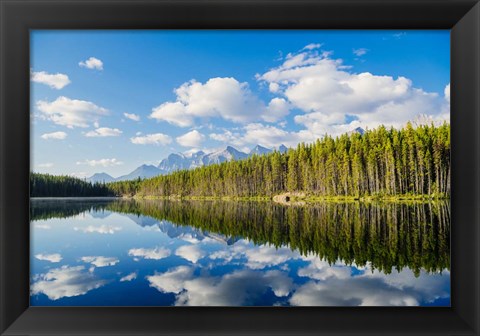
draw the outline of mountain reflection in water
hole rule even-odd
[[[38,305],[286,305],[450,305],[450,209],[448,202],[412,203],[321,203],[305,206],[285,206],[270,202],[225,201],[109,200],[68,199],[44,200],[32,199],[30,212],[32,224],[32,244],[31,305]]]

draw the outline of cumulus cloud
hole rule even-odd
[[[269,122],[275,122],[282,119],[289,114],[290,110],[290,107],[288,103],[285,99],[281,98],[273,98],[268,105],[265,113],[262,117],[263,120]]]
[[[442,274],[431,274],[421,271],[420,276],[416,278],[412,271],[407,269],[387,275],[377,270],[372,271],[371,267],[367,266],[363,272],[358,275],[352,275],[350,266],[331,266],[315,257],[308,257],[304,259],[312,261],[309,265],[298,270],[298,275],[312,279],[297,289],[289,300],[291,305],[306,306],[416,306],[423,302],[432,302],[437,299],[449,297],[450,274],[446,271]]]
[[[89,263],[97,267],[102,267],[113,266],[119,263],[119,259],[114,257],[94,256],[86,256],[81,258],[81,262],[82,261],[86,263]]]
[[[92,273],[85,270],[84,266],[68,267],[70,266],[62,266],[61,268],[53,269],[47,273],[39,276],[39,280],[35,282],[31,285],[31,292],[33,295],[44,294],[51,300],[57,300],[66,297],[71,297],[83,295],[89,291],[100,287],[107,283],[105,280],[97,279]]]
[[[51,102],[42,100],[37,101],[36,106],[41,113],[41,117],[47,120],[49,120],[59,125],[65,126],[69,128],[80,127],[86,128],[92,123],[98,121],[100,117],[108,115],[108,110],[102,107],[100,107],[91,102],[87,101],[71,99],[60,95],[56,100]]]
[[[444,91],[444,95],[446,100],[450,103],[450,83],[445,87]]]
[[[293,252],[289,247],[285,247],[275,248],[274,246],[263,245],[250,248],[245,251],[245,256],[247,259],[247,266],[252,269],[262,269],[268,267],[276,266],[284,263],[289,260],[301,257],[297,252]]]
[[[260,271],[245,270],[235,271],[224,275],[220,277],[214,277],[206,275],[194,276],[194,268],[185,266],[181,266],[161,274],[157,273],[151,276],[146,276],[151,286],[164,293],[172,293],[176,294],[176,305],[193,306],[229,306],[254,305],[256,299],[270,289],[278,297],[285,297],[289,295],[293,287],[293,282],[284,272],[276,271],[258,272]]]
[[[308,130],[301,130],[297,132],[293,131],[289,131],[272,125],[267,125],[260,123],[251,123],[241,128],[239,131],[233,132],[226,130],[222,133],[212,133],[208,136],[214,140],[241,147],[259,144],[268,147],[275,147],[282,144],[292,147],[296,146],[300,142],[311,142],[318,138],[317,134]]]
[[[220,250],[209,254],[209,258],[218,262],[230,263],[235,260],[242,260],[242,264],[251,269],[256,270],[264,269],[270,267],[279,266],[291,260],[298,259],[302,259],[302,258],[298,251],[293,251],[287,246],[283,246],[277,247],[266,244],[260,245],[254,245],[247,240],[243,240],[236,241],[235,245],[225,250]]]
[[[35,257],[36,259],[44,261],[48,261],[53,263],[57,263],[61,261],[62,260],[62,256],[60,254],[56,253],[54,254],[36,254]]]
[[[31,72],[31,80],[34,82],[44,84],[49,86],[52,88],[59,90],[71,83],[68,76],[64,74],[58,73],[54,74],[50,74],[44,71],[40,71],[42,72]]]
[[[317,257],[313,257],[309,258],[303,258],[309,260],[310,258],[311,262],[305,267],[299,268],[298,275],[302,277],[306,277],[317,280],[325,280],[329,278],[333,277],[337,279],[346,279],[351,276],[351,272],[350,267],[340,266],[333,266]]]
[[[167,135],[160,133],[157,133],[153,134],[148,134],[143,136],[139,136],[133,137],[130,139],[133,144],[148,145],[166,145],[171,143],[172,141],[171,137]]]
[[[132,113],[124,113],[123,115],[127,118],[134,121],[140,121],[140,116]]]
[[[136,279],[138,275],[138,273],[137,272],[133,272],[123,277],[118,281],[122,282],[128,282]]]
[[[197,263],[197,261],[203,258],[206,254],[204,250],[200,247],[197,245],[185,245],[180,247],[176,250],[175,254],[193,263]]]
[[[80,231],[86,233],[92,233],[109,234],[113,234],[118,231],[122,230],[122,228],[117,226],[106,225],[96,226],[90,225],[86,227],[74,227],[75,232],[76,231]]]
[[[79,62],[79,66],[82,67],[90,69],[103,70],[103,63],[101,60],[94,57],[91,57],[87,59],[87,60]]]
[[[184,290],[184,285],[186,281],[192,278],[193,274],[193,268],[185,266],[181,266],[164,273],[155,273],[154,275],[145,277],[149,282],[151,287],[155,288],[161,292],[166,293],[173,293],[177,294]]]
[[[284,97],[291,106],[304,112],[295,117],[295,122],[303,127],[315,137],[320,137],[327,133],[335,135],[349,131],[357,126],[373,128],[383,124],[389,126],[400,127],[417,116],[423,114],[431,115],[435,118],[441,119],[445,118],[446,102],[441,96],[433,92],[427,92],[414,86],[410,79],[403,77],[396,78],[386,75],[378,75],[367,72],[356,73],[340,59],[331,59],[331,53],[321,52],[314,50],[305,50],[295,54],[289,54],[281,65],[257,76],[258,81],[269,85],[270,90]],[[355,116],[354,121],[347,122],[347,116]]]
[[[80,161],[76,162],[77,165],[87,165],[93,167],[101,166],[104,167],[109,167],[114,166],[123,165],[123,162],[115,158],[111,158],[111,159],[88,160]]]
[[[67,137],[67,133],[61,131],[57,131],[59,132],[46,133],[42,135],[41,136],[42,139],[48,140],[52,139],[57,140],[62,140],[66,138]]]
[[[167,258],[171,253],[172,252],[168,249],[159,247],[149,249],[145,248],[134,248],[129,250],[128,253],[129,256],[137,257],[141,257],[145,259],[159,260],[162,259]]]
[[[181,146],[188,147],[196,147],[200,146],[205,137],[205,136],[196,130],[194,130],[176,138],[177,144],[178,142]]]
[[[180,127],[193,126],[195,118],[205,118],[218,117],[230,121],[238,123],[244,123],[259,119],[266,115],[271,119],[279,115],[281,116],[285,115],[285,106],[279,106],[280,101],[274,101],[270,110],[250,89],[248,83],[244,82],[242,83],[231,77],[219,77],[209,79],[206,83],[201,83],[193,80],[182,85],[174,91],[176,95],[176,102],[166,102],[154,108],[151,113],[150,117],[159,121],[164,121]]]
[[[87,137],[110,137],[119,136],[124,132],[116,128],[112,128],[102,127],[85,133],[86,138]]]

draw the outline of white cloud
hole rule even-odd
[[[376,270],[372,271],[371,266],[367,265],[361,274],[352,276],[350,266],[331,266],[317,257],[309,256],[304,259],[312,261],[309,265],[298,270],[298,275],[312,279],[297,289],[290,299],[291,305],[306,306],[415,306],[423,302],[431,302],[437,299],[449,297],[450,274],[446,270],[443,274],[430,274],[422,271],[417,278],[411,270],[405,269],[399,272],[394,271],[390,274],[385,274]]]
[[[296,132],[287,131],[283,129],[270,125],[266,125],[259,123],[252,123],[243,127],[240,132],[232,132],[227,130],[222,133],[213,133],[209,135],[212,139],[232,145],[241,147],[259,144],[271,148],[276,147],[282,144],[286,145],[290,147],[296,146],[300,142],[310,142],[315,140],[318,136],[307,130],[303,130]]]
[[[294,258],[300,258],[300,255],[298,253],[294,252],[288,247],[284,247],[276,248],[272,246],[265,245],[261,245],[261,246],[250,248],[245,251],[245,255],[248,260],[246,264],[249,268],[254,269],[261,269],[274,266],[279,265],[285,262]]]
[[[37,254],[36,253],[35,258],[39,260],[48,261],[53,263],[57,263],[61,261],[62,260],[62,256],[60,254],[56,253],[54,254]]]
[[[222,133],[213,133],[209,134],[209,137],[214,140],[234,145],[239,143],[239,139],[241,136],[241,134],[237,132],[234,133],[229,130],[226,130]]]
[[[94,57],[90,57],[90,58],[84,61],[79,62],[79,66],[82,67],[90,69],[103,70],[103,63],[101,60]]]
[[[102,127],[85,133],[86,138],[87,137],[109,137],[118,136],[122,134],[124,132],[116,128],[112,128]]]
[[[77,165],[87,165],[93,167],[100,166],[105,167],[109,167],[114,166],[123,165],[123,162],[115,158],[111,158],[111,159],[88,160],[80,161],[76,162]]]
[[[61,131],[57,131],[59,132],[46,133],[42,135],[41,136],[42,139],[48,140],[53,139],[58,140],[62,140],[66,138],[67,137],[67,133]]]
[[[197,131],[198,130],[194,130],[176,138],[177,144],[178,142],[181,146],[188,147],[196,147],[200,146],[200,145],[204,139],[204,135]]]
[[[123,115],[127,118],[134,121],[140,121],[140,116],[132,113],[133,114],[129,113],[124,113]]]
[[[209,258],[213,260],[222,259],[224,263],[230,263],[234,260],[242,260],[242,264],[253,270],[258,270],[283,264],[290,260],[297,259],[302,259],[302,258],[298,251],[292,251],[289,247],[285,246],[277,247],[265,244],[263,245],[253,245],[247,240],[242,240],[236,241],[235,245],[225,250],[220,250],[209,254]]]
[[[192,126],[194,122],[193,116],[187,114],[185,106],[180,102],[166,102],[152,109],[150,117],[159,121],[165,121],[171,124],[181,127],[185,127]]]
[[[248,83],[240,83],[234,78],[228,77],[222,78],[218,77],[209,79],[206,83],[201,83],[193,80],[182,85],[174,91],[176,95],[176,102],[166,102],[152,109],[150,117],[159,121],[164,121],[182,127],[193,126],[195,118],[203,118],[218,117],[234,122],[243,123],[258,119],[266,112],[265,104],[255,95],[250,90]]]
[[[262,117],[262,119],[268,122],[274,122],[280,120],[289,114],[290,110],[290,107],[288,103],[285,99],[281,98],[273,98],[268,105],[265,113]]]
[[[197,245],[185,245],[180,247],[176,250],[175,254],[193,263],[198,263],[196,262],[204,257],[205,257],[206,253]]]
[[[81,258],[82,261],[87,263],[91,263],[93,265],[97,267],[102,267],[113,266],[119,263],[119,259],[114,257],[94,256],[86,256]]]
[[[43,164],[38,164],[38,167],[41,168],[49,168],[53,167],[54,164],[52,163],[41,163]]]
[[[31,80],[34,82],[44,84],[49,86],[52,88],[59,90],[71,83],[68,76],[64,74],[58,73],[54,74],[50,74],[44,71],[40,71],[42,72],[31,72]]]
[[[120,279],[120,282],[128,282],[136,279],[138,275],[137,272],[133,272],[125,276]]]
[[[118,231],[119,231],[123,228],[120,227],[107,225],[95,226],[90,225],[86,227],[74,227],[75,232],[76,231],[81,231],[85,233],[92,233],[109,234],[113,234]]]
[[[135,248],[131,249],[128,251],[128,255],[135,257],[141,257],[145,259],[159,260],[162,259],[166,258],[171,254],[171,250],[164,248],[157,247],[149,249],[143,248]]]
[[[310,259],[311,261],[308,266],[299,268],[298,275],[302,277],[308,277],[312,279],[319,280],[325,280],[329,278],[333,277],[337,279],[345,279],[350,278],[351,272],[350,267],[340,266],[342,267],[333,266],[317,257],[312,257],[303,259]]]
[[[166,145],[171,143],[172,141],[171,137],[167,135],[160,133],[157,133],[153,134],[148,134],[144,136],[141,136],[133,137],[130,139],[133,144],[148,145],[146,144],[159,145]]]
[[[450,83],[447,85],[446,86],[444,90],[444,95],[446,100],[450,103]]]
[[[322,44],[318,43],[312,43],[307,45],[302,49],[305,50],[312,50],[321,48]]]
[[[191,279],[193,275],[193,268],[185,266],[179,266],[174,269],[164,273],[155,273],[155,275],[145,277],[150,282],[150,286],[155,288],[161,292],[168,293],[173,293],[177,294],[181,292],[184,288],[184,284],[186,280]]]
[[[156,273],[155,275],[146,277],[151,286],[164,293],[172,293],[176,294],[176,305],[195,306],[230,306],[251,305],[255,299],[262,295],[270,288],[278,298],[288,296],[293,288],[293,282],[285,273],[278,271],[272,271],[262,272],[247,270],[234,271],[233,273],[228,273],[220,277],[214,277],[202,275],[194,276],[193,267],[181,266],[162,274]]]
[[[305,113],[298,115],[294,118],[296,123],[304,126],[310,137],[317,138],[327,133],[334,135],[349,131],[359,126],[373,128],[383,124],[387,126],[401,127],[407,122],[422,114],[432,115],[435,120],[445,118],[446,103],[444,99],[436,93],[426,91],[414,87],[410,79],[403,77],[394,78],[387,75],[377,75],[366,72],[360,73],[353,72],[349,66],[344,66],[342,59],[332,59],[329,53],[320,53],[314,50],[288,55],[281,66],[272,69],[261,75],[257,75],[258,80],[268,84],[271,90],[283,96],[293,108],[299,109]],[[347,116],[353,116],[355,120],[350,122],[346,122]]]
[[[78,127],[86,128],[91,123],[98,121],[99,118],[108,114],[108,110],[98,106],[91,102],[87,101],[71,99],[60,95],[54,102],[42,101],[43,100],[37,101],[36,106],[38,110],[42,113],[41,115],[44,119],[49,120],[59,125],[65,126],[69,128]]]
[[[272,82],[273,83],[269,83],[269,91],[273,93],[277,93],[278,92],[280,88],[279,84]]]
[[[257,272],[249,270],[243,270],[230,273],[220,277],[198,277],[184,282],[184,290],[177,295],[176,305],[193,306],[230,306],[253,305],[255,299],[263,295],[270,288],[278,298],[288,296],[293,287],[293,282],[285,273],[278,271]]]
[[[360,48],[356,49],[353,49],[353,53],[357,56],[360,57],[366,54],[369,50],[365,48]]]
[[[45,274],[40,275],[40,279],[31,285],[31,293],[35,295],[44,293],[50,300],[57,300],[66,297],[72,297],[86,294],[89,291],[100,287],[107,283],[105,280],[96,279],[92,273],[84,270],[86,269],[82,266],[73,267],[63,266],[60,268],[54,269]]]

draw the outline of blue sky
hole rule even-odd
[[[259,144],[268,147],[284,144],[292,146],[301,141],[310,142],[327,133],[335,135],[350,131],[357,127],[372,128],[382,124],[399,128],[410,120],[431,120],[437,122],[449,119],[450,31],[32,31],[31,36],[31,61],[32,167],[34,171],[83,177],[104,171],[115,177],[128,173],[143,163],[156,164],[172,152],[212,151],[230,145],[245,151]]]

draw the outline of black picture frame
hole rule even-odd
[[[0,92],[0,321],[0,335],[314,335],[479,335],[480,280],[479,276],[480,216],[480,5],[477,0],[389,0],[385,1],[369,0],[256,0],[216,0],[103,0],[97,1],[59,0],[0,0],[1,47]],[[451,29],[451,133],[452,139],[451,258],[451,307],[435,308],[388,308],[264,307],[189,307],[122,308],[118,307],[73,307],[69,308],[29,307],[29,141],[30,107],[29,29],[182,29]]]

